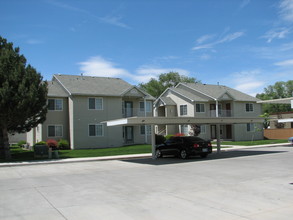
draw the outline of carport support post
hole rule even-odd
[[[221,151],[220,135],[220,124],[218,124],[216,125],[216,129],[217,143],[217,153],[220,153]]]
[[[156,149],[155,148],[156,144],[155,139],[155,125],[151,125],[151,136],[152,150],[152,159],[156,159],[155,152]]]

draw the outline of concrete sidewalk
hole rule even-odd
[[[117,160],[130,159],[149,158],[153,157],[151,153],[146,153],[144,154],[136,154],[122,155],[110,156],[92,157],[76,158],[56,159],[38,160],[28,161],[12,162],[0,163],[0,167],[19,166],[37,165],[50,164],[72,163],[82,162],[97,161]],[[290,143],[284,143],[280,144],[270,144],[262,145],[246,146],[242,146],[222,145],[221,152],[229,151],[234,150],[250,149],[255,148],[271,147],[284,146],[291,146],[293,147]],[[217,153],[217,149],[213,149],[213,153]]]

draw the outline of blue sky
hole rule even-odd
[[[0,0],[0,35],[20,48],[30,64],[36,68],[43,76],[45,80],[51,80],[53,74],[89,75],[121,78],[130,83],[136,85],[142,82],[146,82],[152,77],[156,77],[161,73],[176,71],[183,75],[194,77],[203,83],[212,84],[218,83],[234,88],[252,95],[263,92],[264,88],[278,81],[293,80],[293,0]]]

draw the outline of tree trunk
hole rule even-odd
[[[2,129],[3,140],[4,148],[4,156],[6,160],[12,159],[11,158],[11,156],[9,144],[8,132],[6,127],[4,126]]]
[[[3,137],[2,128],[0,128],[0,158],[4,158],[4,142]]]

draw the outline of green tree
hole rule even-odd
[[[42,82],[42,76],[31,65],[27,65],[25,57],[19,54],[19,48],[13,48],[13,43],[7,42],[8,41],[0,36],[0,156],[4,156],[7,160],[11,158],[9,146],[8,133],[12,133],[17,132],[21,133],[29,131],[32,128],[45,121],[47,110],[47,82]]]
[[[290,80],[286,82],[282,81],[277,82],[273,85],[269,85],[268,87],[264,89],[264,93],[258,94],[257,93],[256,97],[262,100],[269,100],[274,99],[287,98],[292,97],[293,89],[293,80]],[[286,104],[263,104],[263,112],[267,113],[271,113],[282,112],[290,111],[291,109],[290,105]]]
[[[192,77],[189,77],[181,75],[177,72],[171,72],[167,73],[163,73],[159,75],[158,80],[153,78],[147,83],[142,83],[138,86],[150,94],[155,97],[159,97],[167,88],[176,86],[177,84],[181,82],[188,83],[194,83],[199,82],[199,81]]]

